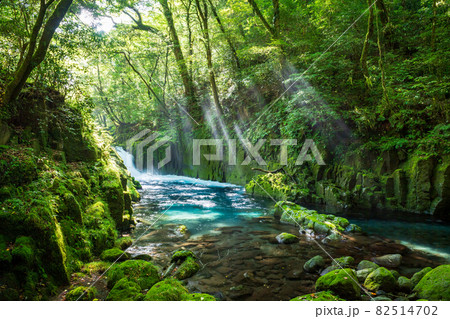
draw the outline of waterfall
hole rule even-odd
[[[124,163],[131,175],[132,176],[136,178],[140,176],[142,173],[135,167],[133,155],[124,150],[122,147],[115,147],[116,150],[118,154],[122,159]]]

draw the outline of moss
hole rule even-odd
[[[66,295],[65,298],[66,301],[79,301],[77,300],[84,301],[91,301],[96,298],[97,292],[97,290],[93,287],[91,288],[83,286],[79,286],[70,290]]]
[[[102,273],[107,270],[110,265],[110,263],[102,261],[96,261],[94,262],[88,263],[83,266],[82,271],[87,274],[90,275],[92,275],[98,273]]]
[[[415,287],[420,281],[428,272],[432,270],[432,268],[431,267],[427,267],[415,273],[411,278],[411,283],[412,287]]]
[[[86,228],[89,228],[88,233],[89,239],[92,244],[92,248],[93,254],[98,255],[105,250],[113,248],[115,241],[117,237],[117,233],[115,229],[115,224],[110,216],[106,205],[101,201],[97,201],[86,210],[85,218],[84,219]]]
[[[17,238],[14,244],[14,248],[13,248],[11,253],[14,261],[16,263],[24,264],[28,266],[32,266],[35,262],[35,245],[33,239],[29,237],[22,236],[22,237]]]
[[[175,277],[180,280],[188,278],[192,276],[200,270],[200,266],[199,265],[195,260],[195,259],[191,257],[187,257],[185,261],[179,266],[174,276]]]
[[[345,268],[351,267],[354,263],[354,258],[350,256],[343,256],[345,257],[336,258],[333,262],[332,264],[336,266],[340,265],[340,267]]]
[[[182,295],[182,299],[180,300],[187,301],[216,301],[215,297],[211,295],[207,294],[199,293],[194,293],[192,294],[186,294]]]
[[[347,268],[332,271],[322,276],[317,280],[315,285],[316,291],[330,291],[340,297],[345,299],[354,300],[360,300],[360,288],[358,284],[357,278],[354,270]]]
[[[80,205],[73,194],[69,192],[62,194],[62,201],[59,210],[60,215],[70,218],[81,225],[83,223],[82,214],[82,210]]]
[[[137,283],[126,278],[123,278],[117,282],[109,293],[106,299],[108,301],[135,301],[142,300],[144,296],[141,292],[141,287]]]
[[[24,147],[19,147],[15,148],[0,148],[0,186],[7,185],[13,185],[18,186],[30,183],[37,178],[38,174],[37,163],[37,159],[34,155],[32,149]]]
[[[182,262],[188,258],[189,257],[196,258],[195,254],[192,252],[188,250],[179,250],[174,253],[173,254],[171,258],[171,262]]]
[[[400,276],[399,278],[398,276],[397,283],[398,289],[403,292],[408,293],[410,292],[412,287],[411,282],[411,280],[406,277],[402,276]]]
[[[313,230],[317,233],[326,235],[334,233],[338,234],[344,232],[351,226],[347,219],[329,214],[320,214],[314,210],[310,210],[291,202],[285,201],[276,202],[274,213],[274,217],[282,222],[302,226]]]
[[[158,270],[151,262],[140,260],[129,260],[119,264],[115,264],[107,273],[108,281],[108,287],[111,288],[115,285],[116,282],[125,277],[132,281],[136,281],[142,289],[147,289],[151,288],[154,284],[160,280],[160,276]]]
[[[156,284],[150,289],[146,295],[144,300],[149,301],[181,301],[188,293],[187,289],[183,286],[181,282],[173,278],[168,278]]]
[[[450,300],[450,265],[441,265],[426,273],[416,286],[414,287],[413,291],[417,293],[418,298],[430,300],[435,301],[441,300],[448,301]]]
[[[276,238],[279,243],[286,244],[291,244],[297,242],[298,242],[298,238],[294,235],[289,233],[285,233],[285,232],[276,236]]]
[[[108,167],[103,173],[100,178],[102,179],[101,186],[105,199],[108,205],[111,216],[115,222],[117,227],[120,227],[122,223],[122,218],[124,210],[124,204],[123,189],[119,173],[117,168],[113,167]]]
[[[100,258],[104,261],[114,262],[120,260],[120,261],[124,261],[130,259],[130,255],[127,253],[118,248],[113,248],[111,249],[106,250],[101,254]]]
[[[364,285],[367,289],[371,291],[375,291],[382,290],[388,292],[393,292],[396,287],[396,280],[392,274],[389,270],[383,267],[379,267],[369,274],[364,283]]]
[[[291,299],[291,301],[344,301],[344,299],[342,299],[332,294],[332,292],[328,291],[321,291],[321,292],[309,294],[301,296]]]
[[[133,240],[129,237],[128,236],[126,237],[122,237],[116,240],[115,243],[115,247],[119,248],[120,249],[124,250],[128,248],[133,244]]]

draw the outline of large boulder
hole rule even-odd
[[[148,292],[145,297],[145,301],[179,301],[183,300],[183,297],[188,293],[187,289],[183,286],[181,282],[173,278],[168,278],[154,285]]]
[[[360,287],[358,283],[356,275],[354,270],[347,268],[333,271],[319,278],[316,283],[316,291],[330,291],[336,295],[342,298],[350,300],[360,300]]]
[[[317,255],[309,260],[304,264],[303,269],[307,272],[312,273],[316,273],[323,269],[325,265],[325,262],[323,257],[319,255]]]
[[[371,272],[365,280],[364,285],[367,289],[371,291],[375,291],[382,290],[388,292],[393,292],[396,287],[396,280],[390,271],[384,267],[380,267]]]
[[[417,293],[417,295],[420,299],[435,300],[433,301],[441,300],[450,301],[450,265],[441,265],[432,270],[425,274],[425,275],[414,288],[413,291]]]
[[[141,288],[135,281],[131,281],[127,278],[122,278],[115,284],[113,288],[109,293],[106,299],[108,301],[133,301],[142,300],[144,296],[141,293]]]
[[[378,257],[374,257],[373,260],[375,263],[381,266],[386,267],[394,268],[398,267],[401,263],[402,259],[402,256],[399,254],[387,254],[389,255],[385,255]]]

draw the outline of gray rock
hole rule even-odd
[[[384,267],[390,267],[394,268],[398,267],[401,263],[402,259],[402,256],[399,254],[390,254],[382,256],[373,258],[372,260],[377,264]]]
[[[358,264],[357,269],[357,270],[368,269],[375,269],[379,267],[378,265],[370,261],[366,260],[363,260]]]
[[[306,272],[313,273],[317,273],[325,266],[325,262],[322,256],[318,255],[309,260],[304,264],[303,268]]]
[[[370,273],[374,271],[374,269],[372,268],[364,268],[366,269],[357,270],[356,273],[357,277],[360,282],[364,282]]]

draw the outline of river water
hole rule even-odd
[[[273,217],[273,202],[248,196],[242,186],[171,175],[151,175],[138,172],[134,167],[131,155],[118,148],[119,154],[136,179],[142,184],[141,201],[134,206],[134,216],[139,221],[131,236],[139,241],[128,250],[132,255],[147,254],[152,256],[152,261],[163,270],[169,263],[172,252],[178,249],[188,249],[193,251],[199,259],[202,268],[197,274],[187,280],[189,291],[209,293],[222,300],[286,300],[314,291],[314,284],[318,276],[304,272],[302,266],[308,259],[320,253],[331,265],[331,257],[335,258],[348,255],[354,256],[356,262],[389,253],[402,253],[404,257],[399,273],[409,275],[426,266],[433,266],[448,262],[450,230],[448,226],[437,223],[398,221],[379,218],[363,219],[353,215],[350,219],[360,225],[368,233],[355,235],[349,240],[332,245],[322,243],[320,238],[315,241],[299,233],[295,226],[278,223]],[[278,244],[275,238],[280,232],[289,232],[300,236],[299,243],[288,245]],[[178,230],[180,225],[185,225],[189,233],[183,234]]]

